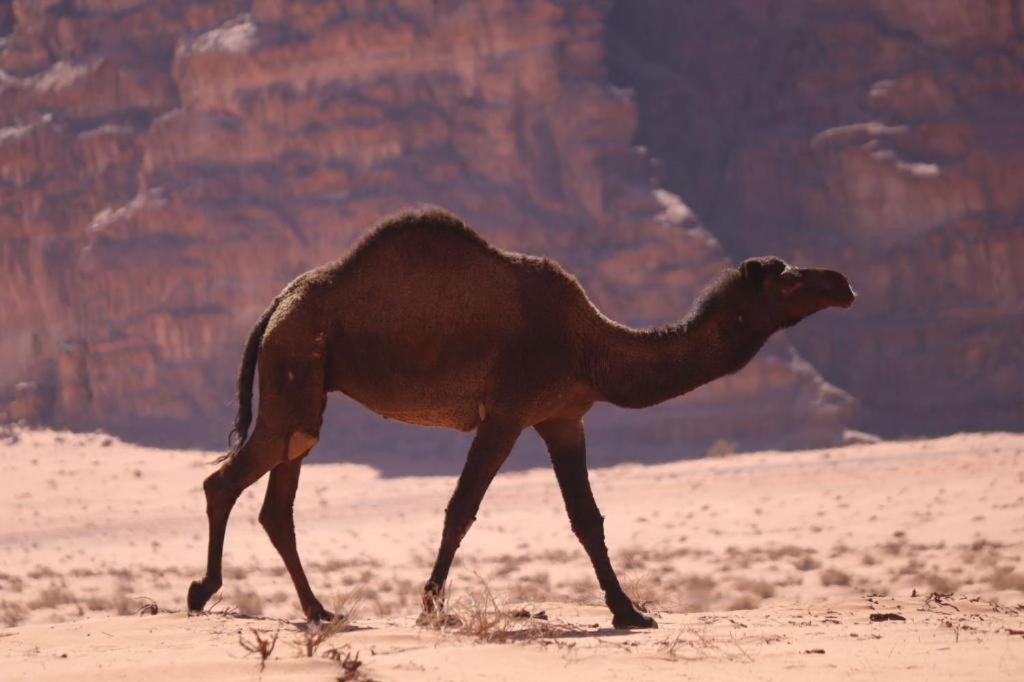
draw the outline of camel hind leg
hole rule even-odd
[[[271,541],[283,560],[296,589],[302,609],[307,619],[311,621],[330,621],[334,615],[325,610],[312,591],[298,555],[295,533],[293,507],[303,459],[309,448],[303,454],[277,466],[271,472],[264,504],[259,518]],[[301,446],[311,442],[306,440]]]
[[[204,481],[203,486],[206,498],[209,533],[206,574],[202,580],[195,581],[190,585],[187,596],[187,603],[190,611],[201,611],[211,596],[219,590],[222,584],[222,558],[226,527],[231,510],[241,493],[284,459],[284,442],[258,422],[254,432],[240,450]]]
[[[189,611],[201,611],[211,596],[222,587],[222,555],[227,522],[232,508],[241,492],[268,472],[286,466],[279,474],[272,474],[262,517],[266,519],[264,525],[289,568],[308,616],[319,617],[322,610],[310,592],[295,549],[291,508],[297,484],[299,462],[317,441],[326,402],[323,355],[317,343],[299,343],[297,335],[283,336],[271,331],[264,339],[259,362],[260,396],[257,420],[252,434],[239,451],[204,481],[209,527],[209,539],[206,576],[190,585],[187,599]]]

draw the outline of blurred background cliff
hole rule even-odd
[[[767,254],[845,270],[861,295],[853,310],[825,313],[776,339],[741,373],[642,413],[597,408],[588,419],[592,457],[597,463],[699,456],[712,449],[830,445],[868,432],[893,437],[1024,426],[1024,0],[491,0],[480,2],[437,0],[0,0],[0,418],[79,429],[102,429],[147,444],[222,448],[233,406],[233,383],[244,339],[261,311],[292,276],[337,256],[381,216],[414,202],[447,206],[501,247],[553,256],[578,276],[597,305],[614,319],[640,326],[681,318],[704,282],[746,256]],[[339,397],[332,397],[317,458],[372,462],[390,474],[459,470],[466,436],[390,424]],[[539,444],[528,438],[518,464],[541,461]]]

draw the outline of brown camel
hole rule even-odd
[[[222,585],[221,562],[227,517],[241,492],[269,471],[271,476],[259,519],[288,569],[308,620],[331,618],[312,592],[297,554],[292,511],[302,460],[318,440],[327,391],[340,391],[382,416],[407,422],[476,432],[446,514],[439,551],[424,594],[424,610],[429,611],[446,580],[456,550],[473,521],[488,486],[525,428],[534,427],[547,445],[572,527],[590,558],[617,628],[657,626],[653,619],[637,610],[621,587],[608,557],[601,515],[589,486],[582,418],[597,400],[637,409],[665,401],[743,367],[774,332],[829,306],[849,307],[856,297],[845,277],[836,271],[795,268],[774,257],[745,260],[737,269],[729,269],[707,289],[683,322],[659,329],[632,329],[610,320],[594,307],[577,281],[554,261],[495,249],[451,213],[430,206],[401,213],[384,221],[341,259],[305,273],[290,283],[261,316],[246,343],[238,383],[239,406],[233,433],[234,445],[218,470],[204,481],[210,533],[206,577],[190,584],[188,609],[198,612]],[[246,438],[251,419],[252,383],[259,363],[259,408],[253,433]]]

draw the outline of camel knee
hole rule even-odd
[[[300,430],[292,433],[289,439],[288,443],[286,456],[289,461],[303,456],[311,450],[318,442],[318,436]]]
[[[232,489],[225,480],[223,474],[219,471],[212,474],[204,480],[203,486],[207,504],[207,512],[208,516],[218,515],[231,508],[239,494]]]

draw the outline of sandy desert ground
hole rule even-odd
[[[659,616],[660,630],[624,633],[612,630],[588,562],[570,531],[552,473],[542,469],[499,475],[460,551],[450,585],[451,619],[437,628],[415,627],[420,587],[430,569],[452,477],[383,478],[366,466],[315,463],[305,466],[296,507],[299,546],[314,587],[325,603],[354,608],[352,623],[305,653],[316,632],[304,631],[290,580],[256,520],[264,483],[256,484],[238,503],[228,530],[223,597],[206,615],[189,617],[183,610],[186,584],[201,573],[206,535],[201,485],[214,453],[145,449],[101,435],[15,430],[0,446],[0,676],[5,680],[148,679],[454,680],[631,679],[758,680],[886,679],[1024,680],[1024,434],[976,434],[791,453],[769,452],[651,466],[623,465],[591,472],[614,561],[632,596]],[[239,641],[254,645],[256,634],[278,641],[263,671]]]

